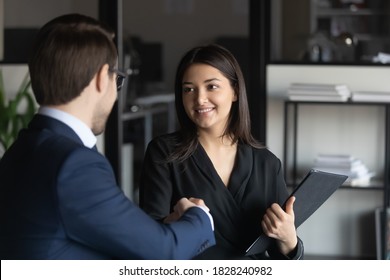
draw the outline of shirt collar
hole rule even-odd
[[[38,113],[58,120],[64,123],[74,130],[77,135],[79,136],[83,143],[85,147],[91,148],[96,145],[97,139],[89,127],[83,122],[70,114],[60,110],[43,106],[39,108]]]

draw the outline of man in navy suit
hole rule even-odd
[[[189,259],[215,244],[212,219],[205,204],[199,199],[181,198],[168,220],[175,220],[169,224],[157,223],[126,197],[117,185],[112,169],[107,159],[95,149],[96,135],[102,133],[125,76],[117,70],[117,51],[113,41],[113,33],[99,22],[87,16],[72,14],[56,18],[42,27],[38,34],[29,63],[29,68],[34,95],[41,107],[26,130],[22,130],[14,144],[6,152],[0,162],[0,255],[1,259]]]

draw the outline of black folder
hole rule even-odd
[[[301,182],[294,190],[289,198],[294,195],[296,199],[294,203],[295,225],[297,228],[308,218],[332,195],[346,180],[349,176],[320,171],[312,168]],[[273,239],[262,233],[249,247],[246,251],[246,256],[261,253],[267,250]],[[282,209],[285,209],[285,202]]]

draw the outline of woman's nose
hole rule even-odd
[[[203,104],[208,102],[208,96],[206,91],[201,89],[200,88],[197,92],[197,101],[199,104]]]

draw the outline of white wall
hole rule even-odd
[[[0,64],[0,70],[2,71],[4,84],[4,89],[8,99],[14,98],[23,80],[26,76],[28,73],[28,68],[26,64],[14,65],[5,65]]]
[[[318,152],[331,153],[350,153],[362,159],[370,169],[376,171],[379,178],[384,173],[384,108],[358,106],[360,107],[305,106],[300,110],[298,136],[298,161],[301,173],[305,172],[312,166],[314,159]],[[299,235],[304,241],[306,253],[310,255],[326,255],[334,257],[375,257],[375,240],[373,220],[374,209],[383,205],[383,191],[368,189],[341,189],[336,192],[321,208],[300,227],[298,231]],[[267,119],[267,145],[276,155],[283,159],[283,128],[284,102],[287,98],[287,89],[290,83],[295,82],[330,83],[340,83],[347,84],[352,91],[364,90],[379,91],[390,91],[390,67],[317,66],[299,65],[269,65],[267,69],[267,92],[268,96]]]
[[[0,0],[0,62],[3,58],[4,50],[4,45],[3,40],[4,32],[3,28],[4,24],[4,1],[2,0]]]

